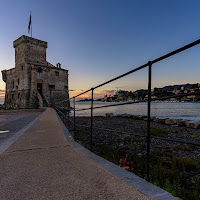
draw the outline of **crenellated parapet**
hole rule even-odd
[[[13,42],[13,47],[15,48],[19,45],[23,43],[27,43],[42,47],[47,48],[47,42],[40,40],[30,37],[23,35],[19,38],[17,39]]]

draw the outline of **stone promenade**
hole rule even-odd
[[[0,156],[0,200],[8,200],[12,199],[21,200],[25,199],[29,200],[33,199],[37,200],[42,199],[61,199],[65,200],[82,199],[110,199],[119,200],[123,199],[144,200],[150,199],[121,180],[82,155],[71,146],[66,140],[61,127],[61,124],[58,119],[56,113],[53,108],[48,108],[34,124],[13,144],[3,153]]]
[[[40,115],[43,110],[41,109],[29,109],[25,110],[23,109],[21,110],[0,110],[0,154],[2,153],[7,142],[8,143],[12,140],[13,136],[16,136],[17,137],[19,131],[23,130],[24,126],[25,127],[32,122]]]

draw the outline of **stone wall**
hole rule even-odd
[[[28,108],[30,107],[29,104],[30,90],[23,90],[19,91],[14,91],[7,93],[6,92],[5,99],[4,103],[7,109],[8,109],[12,108],[10,109],[24,108]]]
[[[53,102],[66,99],[68,98],[68,72],[69,71],[58,68],[47,67],[38,65],[34,65],[32,68],[31,73],[31,96],[34,96],[33,92],[37,91],[37,85],[38,83],[42,84],[42,89],[43,93],[49,101],[49,102],[53,101]]]
[[[5,104],[7,108],[20,107],[27,107],[28,105],[27,99],[29,99],[30,93],[30,70],[29,66],[24,64],[23,69],[19,68],[15,68],[2,72],[7,75],[3,75],[6,76],[6,89],[5,100]]]

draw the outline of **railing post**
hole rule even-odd
[[[66,127],[66,111],[67,113],[66,109],[67,109],[64,104],[64,123]]]
[[[67,110],[68,120],[68,129],[70,132],[70,106],[68,106],[68,112]]]
[[[93,102],[94,98],[93,93],[94,89],[92,87],[91,90],[92,91],[91,98],[92,96],[91,101],[91,129],[90,142],[90,146],[91,152],[92,150],[93,144],[92,146],[93,140]]]
[[[75,110],[75,97],[73,97],[74,103],[74,133],[76,131],[76,127],[75,123],[76,123]]]
[[[149,164],[150,158],[150,142],[151,144],[150,135],[150,125],[151,109],[151,86],[152,70],[152,63],[150,60],[148,63],[149,68],[148,73],[148,113],[147,130],[147,162],[146,166],[147,164],[146,173],[146,178],[145,178],[149,183],[150,179],[149,175],[150,167],[150,162]]]
[[[65,123],[64,108],[64,102],[62,103],[62,107],[63,119],[63,123]]]

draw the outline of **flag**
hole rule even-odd
[[[30,13],[30,18],[28,28],[28,32],[30,35],[31,22],[31,15]]]

